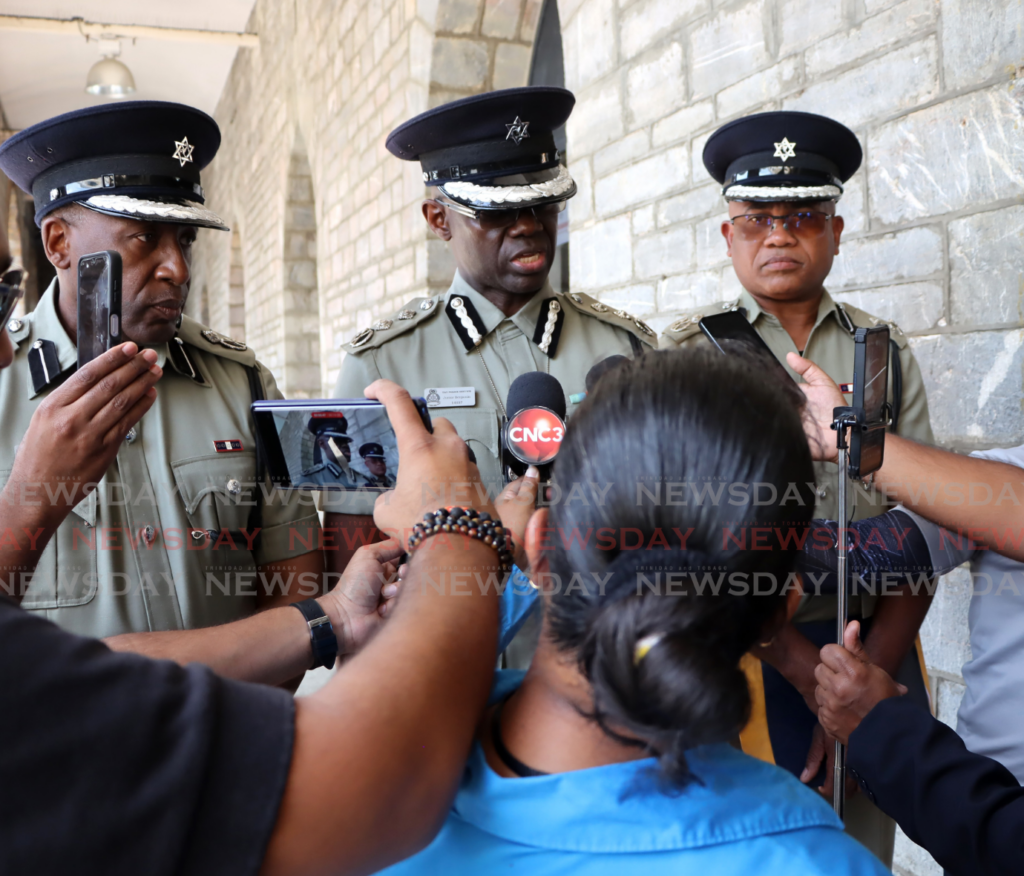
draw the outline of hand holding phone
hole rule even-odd
[[[121,307],[122,263],[120,255],[115,251],[103,251],[80,257],[78,265],[77,331],[78,369],[83,368],[86,364],[121,342]]]

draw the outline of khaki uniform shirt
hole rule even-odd
[[[431,408],[431,414],[449,419],[475,454],[482,478],[492,491],[501,489],[502,479],[499,458],[499,434],[510,384],[521,374],[539,369],[557,378],[566,394],[569,417],[575,405],[570,397],[582,398],[587,372],[601,360],[616,354],[632,358],[637,351],[654,348],[656,334],[640,320],[579,293],[561,294],[546,286],[515,314],[509,318],[457,274],[445,296],[413,299],[396,315],[357,335],[345,348],[347,354],[334,392],[337,398],[363,398],[363,389],[378,378],[387,378],[405,387],[413,396],[433,397],[428,391],[472,387],[467,406],[448,406],[455,393],[437,393],[441,404]],[[468,348],[448,311],[453,298],[470,301],[480,319],[481,344]],[[373,493],[323,493],[322,499],[324,511],[355,514],[372,514]],[[547,353],[542,350],[544,330],[551,318],[556,321],[555,343],[549,343]],[[557,302],[555,317],[551,317],[552,302]]]
[[[282,398],[272,375],[244,345],[225,339],[185,316],[175,340],[156,348],[164,375],[157,385],[158,399],[127,439],[96,490],[78,503],[46,548],[21,604],[75,633],[97,637],[154,630],[176,630],[228,623],[253,613],[260,587],[255,566],[300,556],[321,545],[314,499],[308,494],[265,490],[256,484],[255,440],[250,412],[251,393],[246,366],[257,365],[267,398]],[[41,338],[54,342],[61,373],[77,365],[77,347],[58,320],[56,280],[31,314],[8,325],[16,351],[12,365],[0,373],[0,484],[7,482],[19,441],[23,439],[33,412],[56,382],[36,392],[30,375],[29,352]],[[263,494],[261,536],[249,545],[240,530],[250,530],[250,516],[257,497]],[[43,488],[19,501],[48,502]]]
[[[822,296],[817,317],[802,354],[820,367],[838,384],[852,384],[854,361],[854,328],[880,326],[884,321],[849,305],[836,303],[826,291]],[[663,333],[660,344],[663,349],[705,342],[706,338],[697,326],[702,317],[727,310],[741,309],[753,327],[792,376],[800,380],[784,361],[787,352],[798,352],[792,339],[775,316],[762,310],[752,295],[744,291],[739,299],[705,307],[682,316]],[[902,331],[894,323],[886,323],[898,348],[902,370],[902,397],[897,434],[920,442],[934,443],[921,371]],[[814,517],[836,520],[838,516],[837,495],[838,466],[832,463],[815,463],[818,498]],[[851,521],[876,515],[891,506],[882,494],[855,481],[847,492]],[[835,616],[835,597],[818,597],[806,600],[797,620],[817,620]],[[874,596],[855,596],[850,602],[850,616],[868,616],[873,612]],[[892,371],[890,367],[889,397],[892,401]]]

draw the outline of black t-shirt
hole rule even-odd
[[[74,636],[0,596],[0,872],[6,876],[64,874],[225,876],[257,873],[276,819],[290,764],[294,731],[294,705],[291,695],[277,689],[223,680],[201,665],[187,666],[111,652],[100,641]]]

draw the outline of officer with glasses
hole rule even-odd
[[[483,481],[493,493],[502,488],[498,438],[511,381],[525,372],[542,371],[557,377],[566,395],[568,415],[585,394],[585,379],[592,366],[613,354],[634,357],[655,346],[656,335],[643,321],[583,294],[555,292],[547,281],[556,247],[558,216],[577,189],[556,148],[553,132],[566,122],[576,99],[562,88],[538,86],[501,90],[458,100],[428,111],[400,125],[387,137],[387,149],[400,160],[419,161],[428,192],[421,209],[429,230],[448,245],[458,271],[449,289],[441,294],[424,294],[357,333],[343,348],[346,354],[334,394],[340,398],[362,398],[363,387],[382,376],[427,399],[433,414],[450,420],[475,454]],[[361,539],[372,534],[372,494],[324,494],[325,525],[339,549],[325,554],[339,572]]]
[[[785,367],[789,351],[815,361],[837,384],[853,384],[854,329],[888,322],[831,297],[824,285],[839,249],[844,223],[836,208],[846,182],[862,163],[862,149],[854,133],[833,119],[802,112],[770,112],[741,118],[723,126],[710,137],[702,154],[706,169],[722,187],[729,213],[720,228],[743,292],[739,297],[684,314],[662,334],[663,348],[704,342],[698,323],[706,315],[732,310],[741,311]],[[814,669],[819,661],[818,648],[835,639],[835,596],[806,596],[792,624],[745,665],[753,695],[767,704],[741,738],[745,749],[771,760],[799,775],[814,787],[823,786],[831,800],[831,742],[817,722]],[[861,591],[850,598],[850,616],[868,630],[864,644],[873,661],[907,686],[915,700],[928,707],[916,636],[931,599],[922,589],[917,595],[906,592],[874,596]],[[889,321],[892,343],[890,394],[895,416],[892,429],[902,436],[933,444],[922,374],[903,332]],[[847,829],[891,866],[895,824],[860,794],[847,801]],[[837,520],[836,465],[817,463],[818,517]],[[856,484],[852,490],[852,520],[881,514],[888,506],[883,496],[868,484]]]

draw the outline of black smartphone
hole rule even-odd
[[[849,476],[861,480],[879,469],[883,463],[885,431],[890,419],[890,409],[888,401],[888,379],[890,344],[890,333],[887,325],[870,328],[858,328],[855,333],[853,393],[853,407],[864,412],[863,424],[850,430]]]
[[[766,360],[775,373],[782,377],[791,378],[785,368],[741,312],[732,310],[702,318],[699,323],[699,328],[715,347],[725,354],[737,349],[737,345],[741,345]]]
[[[81,256],[78,264],[77,331],[78,364],[79,368],[121,342],[121,306],[122,262],[119,253],[111,250]]]
[[[272,483],[281,489],[303,489],[317,491],[361,491],[382,492],[393,488],[399,464],[397,442],[384,406],[378,402],[365,399],[321,399],[317,400],[264,400],[254,402],[251,407],[259,442],[265,453],[268,474]],[[413,398],[421,419],[428,432],[433,431],[427,404],[424,398]]]

